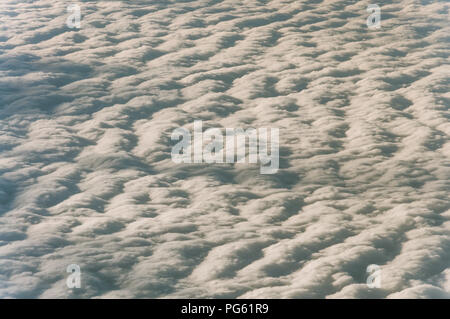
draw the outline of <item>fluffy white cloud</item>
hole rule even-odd
[[[63,2],[3,0],[0,6],[2,21],[0,28],[0,297],[62,298],[83,297],[124,297],[448,298],[450,293],[449,126],[448,5],[443,1],[382,1],[381,29],[373,30],[366,28],[368,2],[360,1],[181,1],[80,1],[82,16],[81,30],[66,27],[67,10]],[[194,120],[203,120],[205,127],[278,127],[280,131],[280,170],[275,175],[260,175],[258,165],[174,164],[170,158],[172,130],[180,125],[191,129]],[[82,273],[82,288],[71,290],[66,287],[66,266],[79,263]],[[368,289],[366,267],[372,263],[382,266],[381,288]]]

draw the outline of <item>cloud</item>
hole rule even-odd
[[[141,1],[137,2],[117,1],[80,2],[83,23],[80,30],[66,27],[67,7],[47,0],[24,1],[4,0],[1,5],[0,73],[0,297],[31,298],[231,297],[235,298],[449,298],[449,165],[448,83],[448,9],[445,2],[383,1],[380,30],[367,29],[367,3],[342,1]],[[259,166],[247,164],[205,164],[179,165],[172,163],[170,133],[177,127],[192,128],[193,120],[202,120],[205,127],[277,127],[280,131],[280,170],[274,175],[259,175]],[[66,288],[66,267],[71,264],[80,264],[82,288],[73,290]],[[378,290],[366,286],[369,264],[381,266],[382,284]]]

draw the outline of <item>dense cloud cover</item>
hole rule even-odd
[[[115,297],[368,298],[450,298],[449,95],[449,4],[445,1],[381,1],[381,29],[369,29],[366,24],[368,1],[312,0],[80,1],[82,16],[81,30],[67,28],[67,2],[46,0],[1,0],[0,13],[0,297],[102,297]],[[257,164],[176,164],[171,161],[171,132],[178,127],[192,128],[193,120],[202,120],[206,127],[277,127],[280,131],[280,170],[274,175],[261,175]],[[66,288],[66,266],[77,263],[83,272],[81,289]],[[382,287],[368,289],[366,267],[374,263],[382,268]]]

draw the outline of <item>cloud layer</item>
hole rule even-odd
[[[68,29],[65,2],[45,0],[3,0],[0,6],[0,264],[0,297],[32,298],[115,297],[128,298],[221,297],[236,298],[450,298],[449,112],[449,4],[444,1],[382,1],[381,29],[366,27],[368,1],[274,1],[204,1],[79,1],[82,12],[81,30]],[[280,129],[280,170],[274,175],[259,175],[259,165],[174,164],[170,158],[172,130],[180,126],[192,129],[193,120],[202,120],[207,127],[276,127]],[[73,290],[66,288],[67,265],[76,263],[82,268],[82,288]],[[377,289],[368,289],[366,267],[374,263],[382,268],[382,286]]]

